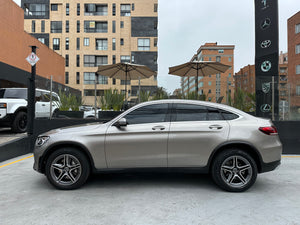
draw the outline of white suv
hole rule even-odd
[[[27,128],[27,88],[4,88],[0,90],[0,127],[11,127],[13,132],[25,132]],[[35,117],[41,118],[42,117],[46,117],[44,118],[50,117],[50,91],[40,89],[36,89],[35,106]],[[52,92],[52,114],[56,112],[58,108],[60,101],[59,97],[56,93]]]

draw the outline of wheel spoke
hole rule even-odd
[[[249,164],[247,164],[247,165],[239,167],[240,171],[241,172],[251,169],[251,165]]]
[[[65,156],[64,154],[64,166],[68,166],[69,158],[70,157],[66,154]]]
[[[246,179],[243,177],[241,173],[240,173],[235,176],[244,184],[246,183]]]
[[[73,177],[72,173],[68,172],[70,173],[66,173],[67,177],[69,178],[72,183],[74,183],[76,180],[77,179]]]
[[[64,166],[60,164],[52,164],[51,166],[52,168],[57,170],[61,172],[63,171],[63,168]]]
[[[222,166],[221,168],[223,171],[232,172],[232,169],[234,168],[227,166],[223,165],[225,166]]]
[[[81,167],[81,165],[79,164],[75,164],[77,165],[73,165],[68,168],[70,168],[70,172],[74,171],[74,170],[82,168]]]
[[[67,174],[62,171],[58,177],[56,177],[56,181],[59,182],[61,182],[62,178]]]
[[[231,174],[230,178],[227,179],[227,182],[230,184],[232,184],[235,178],[236,178],[236,174],[232,175],[234,174]]]

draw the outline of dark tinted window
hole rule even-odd
[[[168,104],[155,104],[153,105],[145,106],[137,109],[126,115],[125,117],[129,125],[134,124],[150,123],[154,123],[165,122],[168,109]]]
[[[221,110],[222,116],[223,116],[225,120],[233,120],[239,118],[239,116],[233,113],[227,111]]]
[[[189,104],[177,104],[175,105],[173,121],[203,121],[207,120],[207,109],[205,106]]]
[[[208,107],[208,120],[212,121],[213,120],[224,120],[224,119],[221,114],[219,110],[215,108]]]
[[[10,98],[23,99],[27,99],[27,89],[1,89],[0,92],[0,98]]]

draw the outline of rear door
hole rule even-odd
[[[229,124],[223,117],[217,108],[208,107],[197,104],[178,103],[173,105],[170,129],[168,144],[168,167],[202,167],[206,165],[209,157],[214,149],[220,144],[224,142],[228,139],[229,131]]]

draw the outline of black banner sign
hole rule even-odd
[[[256,47],[255,58],[256,87],[256,115],[260,117],[265,117],[272,118],[272,110],[274,110],[274,117],[278,119],[278,102],[279,104],[278,87],[279,76],[278,69],[278,54],[279,50],[278,43],[278,0],[255,0],[255,43]],[[271,89],[274,85],[274,90]]]

